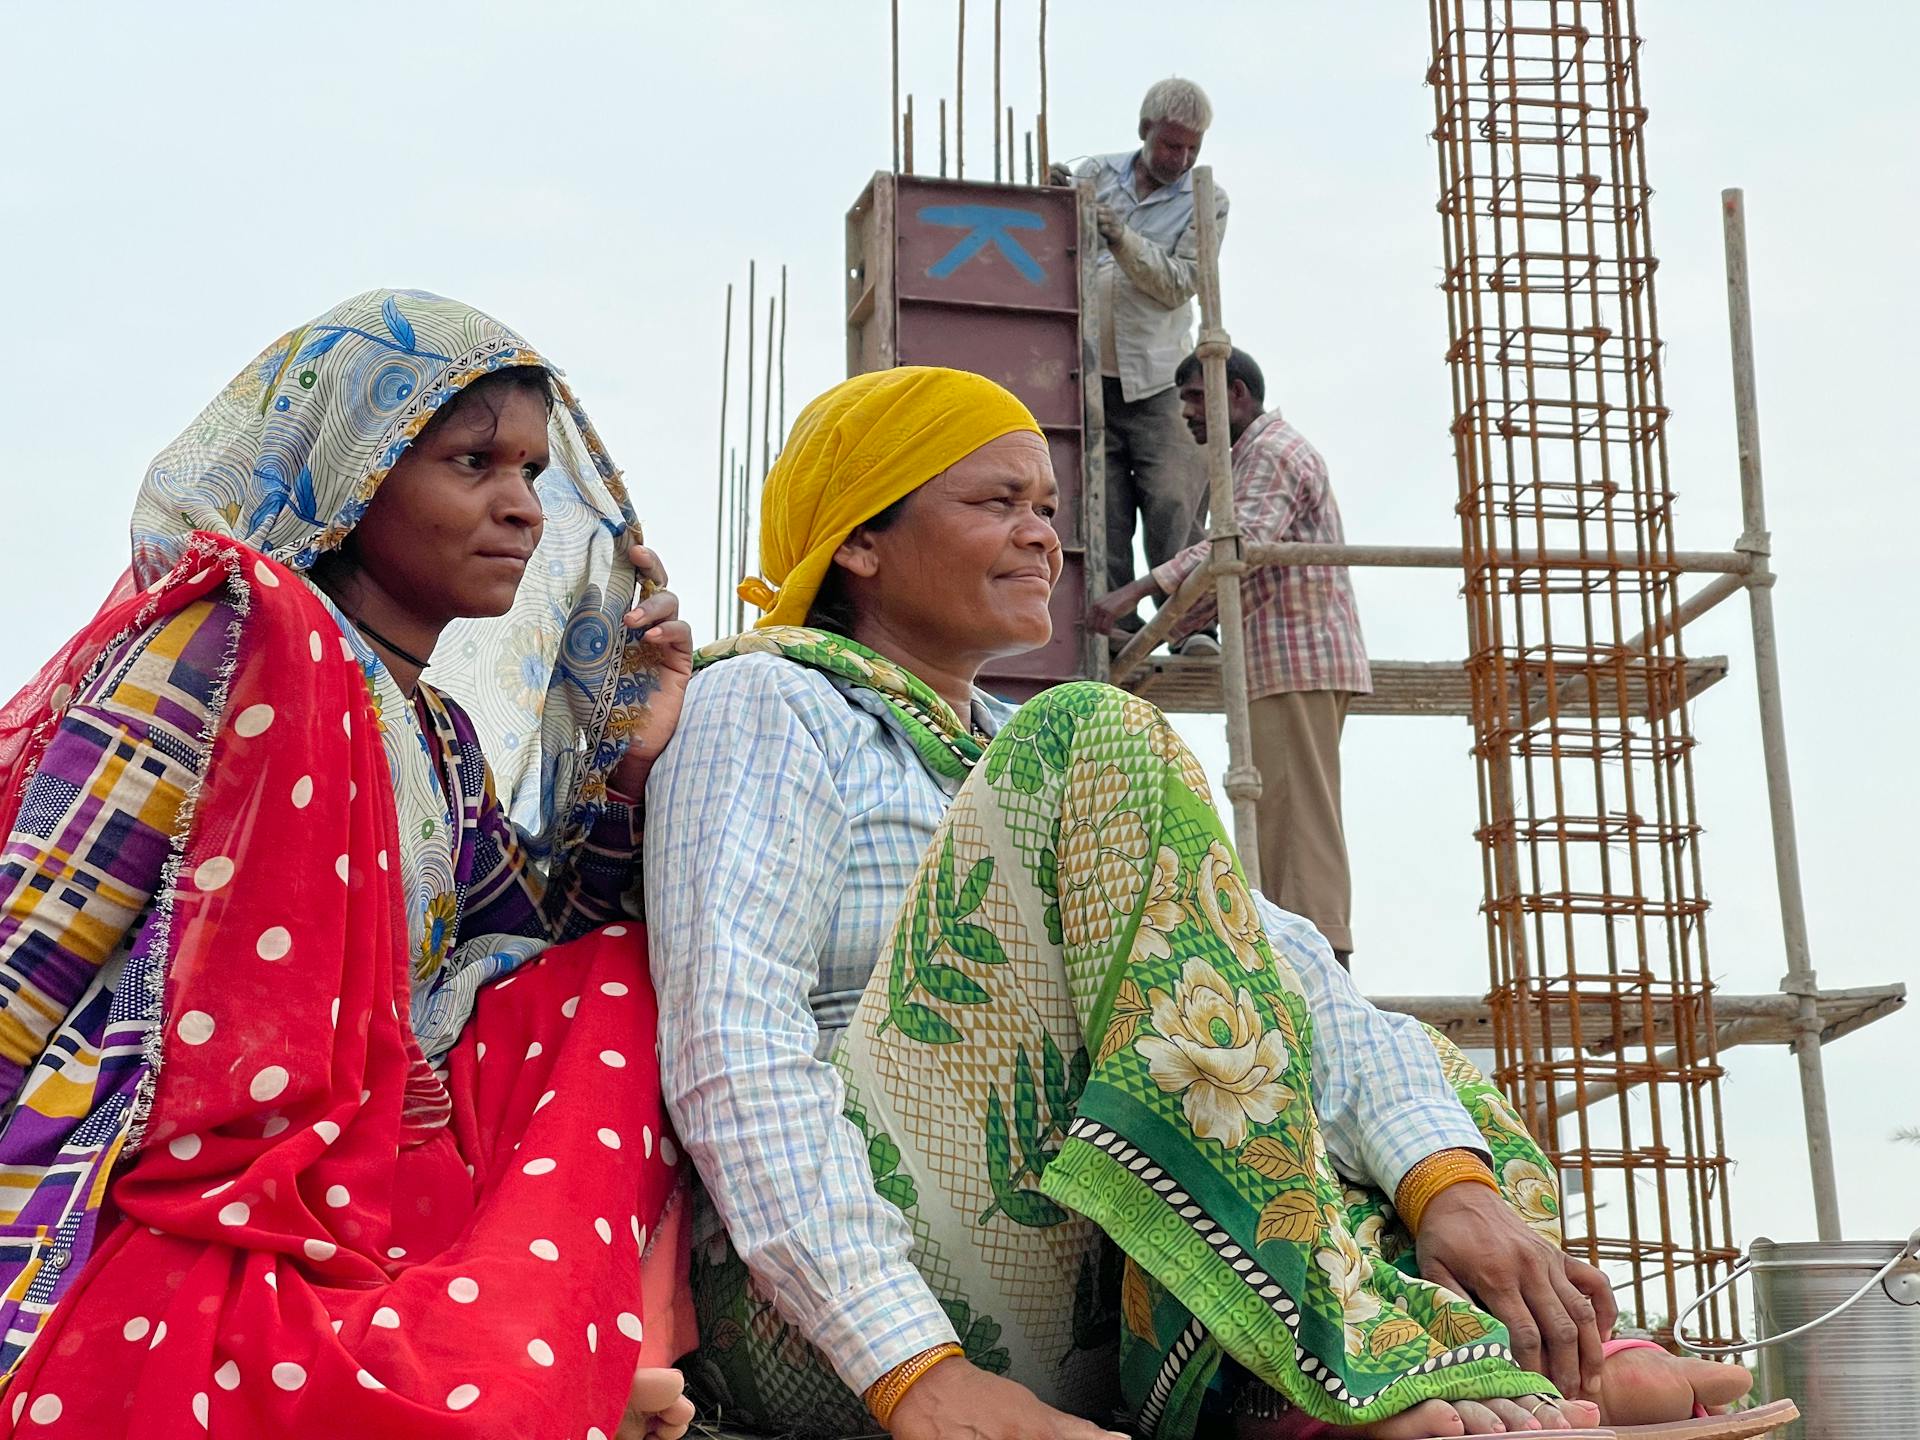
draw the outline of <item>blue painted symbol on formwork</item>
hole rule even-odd
[[[1045,281],[1045,271],[1012,234],[1011,230],[1043,230],[1046,222],[1040,214],[1024,209],[985,205],[931,206],[917,211],[917,218],[924,223],[945,227],[966,228],[970,232],[926,272],[931,278],[945,280],[991,242],[1024,278],[1037,286]]]

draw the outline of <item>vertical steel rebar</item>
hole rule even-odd
[[[993,43],[993,108],[991,112],[995,125],[994,160],[993,178],[997,184],[1002,180],[1002,151],[998,126],[998,120],[1002,107],[1002,0],[994,0]],[[1012,179],[1012,152],[1009,120],[1009,136],[1006,158],[1007,178]]]
[[[1048,123],[1048,88],[1047,43],[1048,0],[1040,0],[1038,36],[1039,108],[1035,130],[1038,146],[1038,175],[1044,178],[1049,174]]]
[[[727,552],[726,545],[729,511],[727,451],[728,406],[731,358],[731,320],[733,304],[733,286],[730,282],[726,288],[719,436],[719,446],[716,503],[714,630],[716,637],[722,630],[725,597],[727,592],[724,558]]]
[[[1773,582],[1763,487],[1743,192],[1735,187],[1721,193],[1739,468],[1743,507],[1743,532],[1735,548],[1749,556],[1748,588],[1756,678],[1775,865],[1787,966],[1780,990],[1797,998],[1797,1029],[1792,1047],[1799,1069],[1804,1124],[1819,1241],[1832,1242],[1843,1238],[1822,1056],[1817,977],[1811,956],[1801,879],[1771,594]]]
[[[955,167],[955,178],[964,179],[964,77],[966,22],[966,0],[957,0],[958,6],[954,145]]]
[[[774,386],[773,376],[776,335],[777,301],[771,294],[768,301],[768,321],[766,335],[766,355],[762,423],[761,467],[758,484],[763,487],[771,465],[772,447],[772,410]]]
[[[788,268],[784,261],[781,268],[781,287],[779,301],[780,324],[778,358],[778,421],[776,459],[779,452],[783,448],[786,435],[785,414],[785,350],[788,310],[787,290]]]
[[[746,425],[744,445],[745,458],[736,496],[736,547],[735,562],[741,575],[747,572],[749,557],[748,543],[749,505],[747,494],[752,467],[754,406],[756,380],[755,359],[755,317],[757,309],[757,262],[750,260],[747,305],[745,315],[747,370]],[[736,596],[735,613],[735,630],[745,629],[745,601]]]
[[[731,602],[723,614],[733,622],[724,628],[725,633],[737,633],[744,628],[741,621],[744,602],[737,593],[738,579],[744,577],[745,567],[740,564],[741,543],[738,534],[741,482],[741,470],[738,447],[733,445],[729,450],[729,499],[730,503],[729,528],[730,547],[728,559],[734,578],[723,586],[722,602]],[[751,351],[751,336],[747,347]]]

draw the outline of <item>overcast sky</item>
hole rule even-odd
[[[523,5],[474,0],[460,6],[7,5],[8,79],[0,94],[0,227],[13,341],[0,352],[0,408],[10,448],[0,687],[9,691],[93,610],[126,559],[125,520],[145,464],[266,341],[345,296],[376,285],[427,287],[493,311],[566,367],[613,450],[695,621],[712,610],[711,512],[723,289],[752,259],[791,270],[787,413],[842,375],[842,216],[873,170],[888,164],[887,7],[881,0]],[[1916,196],[1915,6],[1794,0],[1672,0],[1640,4],[1655,233],[1680,546],[1724,549],[1739,530],[1717,195],[1747,187],[1761,401],[1786,699],[1814,955],[1826,986],[1885,984],[1913,972],[1916,812],[1913,537],[1920,531],[1913,456]],[[1426,8],[1415,0],[1056,1],[1049,76],[1055,157],[1130,147],[1139,94],[1169,71],[1200,79],[1217,106],[1205,154],[1234,201],[1223,281],[1228,328],[1265,366],[1271,394],[1326,455],[1353,541],[1457,542],[1433,146]],[[1358,718],[1344,745],[1359,975],[1373,991],[1479,993],[1486,983],[1474,788],[1464,721]],[[1733,674],[1695,707],[1713,969],[1729,990],[1772,992],[1783,969],[1744,607],[1735,602],[1687,632],[1690,652],[1729,655]],[[1894,1143],[1896,1124],[1920,1125],[1915,1019],[1902,1014],[1826,1053],[1849,1234],[1892,1239],[1920,1224],[1920,1145]],[[1793,1062],[1785,1050],[1739,1050],[1724,1084],[1737,1237],[1813,1238]],[[1356,577],[1369,647],[1378,658],[1457,659],[1465,639],[1456,576],[1371,572]],[[924,169],[935,99],[953,90],[953,4],[901,0]],[[990,0],[970,5],[970,174],[989,159]],[[1025,129],[1036,104],[1032,0],[1008,0],[1007,92]],[[1217,719],[1180,721],[1216,772],[1225,764]]]

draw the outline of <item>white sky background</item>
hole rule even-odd
[[[787,415],[842,374],[842,217],[871,172],[889,162],[885,3],[473,4],[457,6],[7,6],[0,113],[0,269],[13,339],[0,354],[0,418],[9,441],[0,688],[9,691],[91,613],[126,559],[125,518],[146,463],[266,341],[345,296],[375,285],[424,286],[493,311],[566,366],[618,459],[696,623],[710,615],[721,295],[752,258],[791,269]],[[1920,520],[1912,455],[1915,187],[1917,9],[1906,4],[1641,0],[1654,231],[1681,546],[1725,549],[1739,530],[1718,202],[1723,185],[1747,187],[1763,427],[1788,720],[1816,964],[1827,986],[1882,984],[1911,974],[1916,766],[1912,747],[1914,582],[1903,573]],[[1138,95],[1169,71],[1201,79],[1218,111],[1205,155],[1234,201],[1223,271],[1227,326],[1265,366],[1271,394],[1327,455],[1352,540],[1455,543],[1434,152],[1425,6],[1414,0],[1165,3],[1059,0],[1052,7],[1051,110],[1057,158],[1131,146]],[[1486,982],[1473,778],[1464,721],[1356,718],[1344,749],[1362,981],[1375,992],[1478,992]],[[1734,673],[1695,712],[1713,968],[1730,990],[1771,992],[1783,968],[1743,601],[1688,630],[1689,651],[1730,655]],[[1849,1234],[1891,1239],[1920,1223],[1920,1149],[1889,1134],[1920,1119],[1915,1021],[1904,1014],[1830,1047],[1826,1059]],[[1785,1050],[1738,1049],[1724,1088],[1738,1237],[1813,1238],[1794,1065]],[[1380,658],[1457,658],[1465,640],[1455,576],[1371,571],[1356,578],[1370,649]],[[922,168],[932,168],[934,102],[953,85],[952,3],[901,0]],[[990,0],[969,6],[969,174],[990,167]],[[1035,0],[1008,0],[1007,96],[1031,125]],[[1218,720],[1180,720],[1216,773],[1225,765]]]

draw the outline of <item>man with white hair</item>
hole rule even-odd
[[[1174,384],[1175,369],[1189,351],[1199,252],[1191,171],[1212,118],[1212,104],[1197,83],[1172,76],[1151,86],[1140,107],[1138,149],[1085,159],[1072,173],[1056,166],[1055,183],[1093,181],[1103,246],[1096,273],[1094,319],[1099,335],[1105,406],[1107,588],[1114,591],[1132,581],[1136,510],[1142,519],[1148,564],[1161,565],[1203,536],[1206,507],[1205,462],[1187,434]],[[1185,641],[1185,653],[1219,652],[1211,636],[1201,632]],[[1216,223],[1223,233],[1229,205],[1224,190],[1216,190]],[[1129,612],[1119,623],[1122,629],[1138,629],[1139,618]]]

